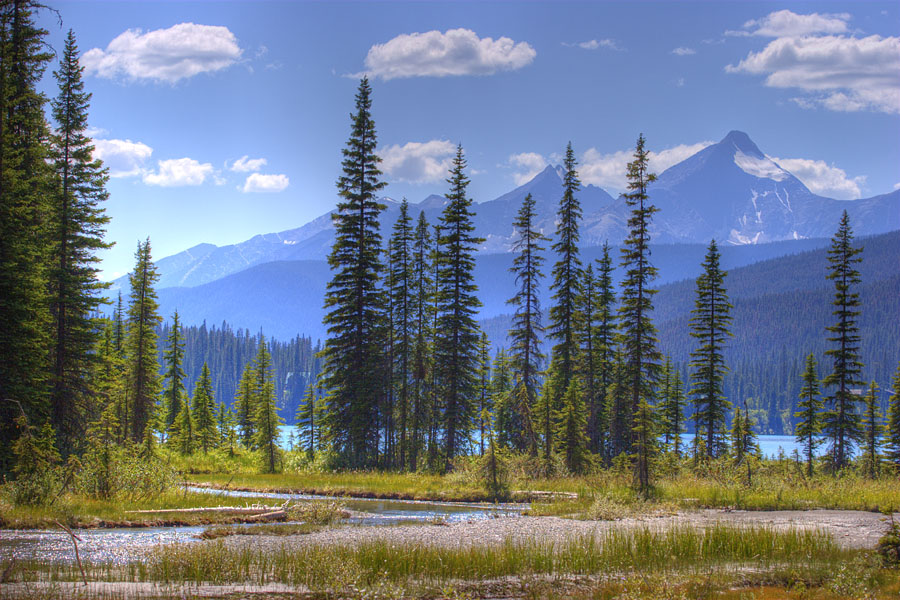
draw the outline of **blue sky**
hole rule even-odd
[[[557,159],[571,139],[583,179],[615,193],[624,186],[624,169],[637,135],[643,131],[660,171],[737,129],[747,132],[762,150],[820,194],[850,200],[889,192],[900,186],[900,4],[893,2],[526,2],[384,2],[54,2],[63,23],[47,12],[40,17],[58,50],[69,27],[75,31],[93,98],[90,119],[98,153],[111,169],[108,238],[117,245],[102,255],[105,279],[130,271],[136,241],[150,235],[157,259],[200,243],[231,244],[258,234],[297,227],[332,208],[359,75],[367,73],[372,80],[374,113],[389,196],[414,201],[445,190],[444,175],[455,143],[463,143],[470,166],[471,195],[477,202],[495,198]],[[44,83],[47,95],[55,94],[50,69]]]

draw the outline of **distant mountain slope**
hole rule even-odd
[[[802,182],[767,157],[744,132],[731,131],[721,142],[710,146],[663,172],[649,190],[651,201],[661,209],[655,216],[652,231],[655,243],[706,243],[714,237],[724,245],[743,245],[795,239],[831,237],[843,210],[848,210],[857,237],[900,229],[900,190],[863,200],[841,201],[814,195]],[[238,244],[219,247],[203,244],[159,261],[160,287],[198,286],[266,262],[325,259],[332,245],[334,232],[329,212],[301,227],[257,236]],[[485,238],[481,253],[507,253],[513,240],[512,221],[524,197],[530,192],[536,200],[537,227],[550,236],[555,230],[555,212],[562,189],[561,168],[548,166],[529,182],[493,200],[475,204],[476,233]],[[597,246],[606,241],[616,245],[624,240],[629,210],[622,197],[614,199],[605,191],[589,184],[578,193],[585,216],[580,230],[583,246]],[[446,201],[442,196],[433,195],[410,207],[414,218],[423,210],[430,223],[436,223]],[[399,202],[384,198],[387,208],[381,216],[382,235],[386,237],[399,212]],[[113,289],[127,287],[125,278],[116,281]]]

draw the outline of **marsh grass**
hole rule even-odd
[[[403,582],[414,580],[438,581],[479,580],[528,575],[592,575],[634,572],[649,573],[675,571],[699,572],[715,567],[727,570],[744,568],[763,569],[776,565],[804,570],[819,566],[833,566],[854,556],[854,552],[840,549],[829,535],[819,531],[760,528],[743,528],[715,525],[705,529],[679,527],[662,530],[647,528],[625,531],[611,530],[598,536],[577,536],[561,543],[507,540],[501,544],[458,547],[399,544],[381,540],[351,545],[282,546],[274,551],[245,547],[233,548],[220,543],[169,546],[159,549],[145,562],[146,572],[141,574],[142,580],[169,582],[251,582],[257,584],[273,582],[307,586],[312,589],[329,589],[344,582],[356,585],[369,585],[380,580]]]
[[[314,523],[280,523],[248,526],[220,526],[207,528],[200,535],[200,539],[211,540],[235,535],[254,536],[273,536],[306,535],[323,530],[325,525]]]

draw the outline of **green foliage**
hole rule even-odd
[[[60,457],[56,449],[56,435],[50,423],[46,421],[40,430],[29,424],[26,416],[23,412],[15,421],[20,434],[12,446],[12,451],[15,461],[13,472],[16,480],[6,485],[6,494],[14,505],[42,506],[52,504],[61,490],[61,475],[58,465]]]
[[[321,426],[324,409],[322,400],[317,397],[314,386],[310,386],[296,414],[296,423],[299,430],[299,438],[298,443],[301,448],[305,448],[309,460],[313,460],[316,450],[322,449],[322,441]]]
[[[888,531],[879,539],[877,551],[885,567],[896,567],[900,566],[900,523],[896,522],[892,515],[891,518]]]
[[[184,342],[177,310],[173,313],[173,322],[167,340],[167,347],[164,353],[166,387],[163,392],[166,410],[165,421],[166,428],[170,428],[181,411],[182,400],[186,394],[184,383],[185,374],[182,368],[184,360]]]
[[[337,452],[345,457],[347,466],[356,468],[375,466],[378,453],[378,401],[381,396],[383,348],[378,327],[384,307],[384,299],[378,284],[383,267],[380,261],[381,247],[378,218],[384,206],[376,200],[376,193],[386,185],[380,180],[379,159],[374,153],[377,143],[374,122],[371,116],[371,89],[367,78],[362,78],[356,97],[356,112],[351,116],[352,128],[351,135],[343,151],[342,174],[336,183],[341,199],[334,214],[335,240],[328,260],[334,274],[328,285],[325,299],[327,338],[323,355],[325,360],[324,387],[329,390],[328,430],[331,443]]]
[[[663,438],[663,446],[666,451],[671,450],[675,455],[680,457],[681,451],[681,435],[684,431],[684,409],[686,400],[681,379],[679,372],[672,367],[671,359],[667,356],[663,366],[660,381],[659,400],[657,406],[660,431]]]
[[[54,74],[60,92],[51,104],[56,127],[50,139],[53,167],[58,184],[50,197],[49,258],[48,278],[52,326],[50,394],[51,421],[57,433],[59,446],[65,456],[82,446],[87,416],[91,410],[92,393],[84,376],[95,363],[93,349],[100,334],[93,317],[103,300],[100,292],[110,286],[98,280],[98,252],[113,245],[102,241],[108,219],[101,205],[108,197],[105,187],[108,175],[100,160],[93,158],[94,147],[86,134],[90,94],[85,92],[74,34],[69,30],[59,68]]]
[[[863,400],[864,405],[861,423],[864,435],[862,447],[863,453],[863,469],[869,478],[875,478],[879,470],[879,460],[878,449],[884,428],[880,411],[878,394],[879,388],[874,379],[870,384],[867,392]]]
[[[283,422],[276,409],[274,384],[271,371],[271,358],[264,339],[260,339],[259,349],[254,366],[254,420],[257,426],[254,438],[254,444],[261,454],[261,466],[264,473],[276,473],[281,456],[281,451],[278,445],[279,429]]]
[[[614,369],[614,358],[616,347],[616,331],[617,327],[615,305],[616,300],[612,277],[613,267],[608,244],[604,243],[602,255],[597,261],[597,272],[593,284],[595,299],[594,304],[594,313],[591,319],[593,334],[593,356],[591,361],[596,397],[593,405],[589,405],[588,434],[590,438],[592,452],[599,453],[608,459],[610,447],[609,434],[610,430],[609,413],[606,406],[607,393],[613,381]]]
[[[886,446],[888,450],[887,455],[889,459],[894,465],[897,470],[900,471],[900,362],[892,380],[892,393],[889,399],[888,410],[888,419],[886,429]]]
[[[815,358],[813,354],[809,354],[807,358],[804,372],[802,378],[804,383],[800,393],[801,400],[798,406],[799,410],[793,415],[800,420],[795,430],[797,441],[802,444],[807,463],[807,473],[810,478],[813,474],[813,460],[816,448],[822,443],[818,436],[822,430],[822,422],[824,403],[819,395],[819,389]]]
[[[210,372],[208,366],[204,363],[200,377],[197,381],[192,400],[192,409],[195,431],[196,447],[206,453],[216,447],[218,438],[215,419],[216,411],[212,388]]]
[[[405,198],[401,203],[399,215],[389,242],[390,265],[389,290],[391,309],[393,363],[391,367],[391,388],[396,397],[397,427],[399,434],[397,458],[401,467],[407,466],[410,440],[411,373],[413,342],[415,334],[414,295],[413,291],[414,283],[413,255],[415,239],[407,202]]]
[[[559,256],[551,271],[552,281],[550,287],[553,302],[549,312],[549,337],[557,342],[551,349],[551,367],[558,381],[549,388],[545,386],[542,393],[545,404],[543,428],[545,460],[549,460],[553,446],[553,430],[548,425],[549,415],[559,408],[562,397],[575,374],[578,355],[578,336],[577,325],[581,280],[581,265],[578,244],[580,238],[579,222],[582,217],[582,209],[576,195],[581,186],[576,169],[577,164],[572,146],[569,141],[563,164],[565,171],[563,182],[563,192],[557,213],[557,223],[556,240],[551,248]]]
[[[590,465],[590,454],[588,450],[589,441],[586,434],[587,417],[583,399],[584,392],[577,377],[571,380],[562,400],[562,405],[558,412],[556,419],[558,426],[556,439],[557,450],[564,458],[565,466],[570,473],[583,473]]]
[[[858,292],[855,288],[862,280],[856,266],[862,261],[861,248],[855,248],[852,244],[852,233],[848,213],[844,211],[837,232],[833,238],[828,252],[829,268],[827,278],[835,283],[835,295],[833,300],[835,324],[825,328],[832,335],[826,339],[834,345],[824,353],[834,361],[832,371],[823,381],[823,388],[836,388],[826,399],[829,409],[825,416],[824,432],[831,440],[831,466],[836,471],[846,467],[853,454],[854,445],[861,441],[862,434],[859,414],[855,410],[860,398],[852,391],[852,386],[865,384],[860,378],[862,363],[859,356],[860,339],[858,322],[860,301]]]
[[[431,344],[433,332],[432,323],[434,307],[431,301],[432,287],[430,256],[432,245],[428,224],[423,210],[419,215],[414,235],[412,274],[411,300],[414,322],[414,336],[412,352],[412,361],[411,436],[407,469],[413,471],[418,468],[420,451],[424,444],[429,424],[430,405],[429,400],[432,396],[429,386],[433,374],[432,349]]]
[[[236,412],[237,424],[239,431],[240,441],[245,448],[252,449],[256,430],[254,410],[254,374],[252,364],[249,363],[245,365],[238,387],[234,402]]]
[[[621,282],[622,292],[618,310],[620,335],[618,341],[622,362],[622,378],[616,385],[625,387],[621,391],[621,401],[627,396],[627,404],[621,405],[617,417],[624,420],[618,426],[621,435],[614,439],[613,455],[631,450],[635,432],[632,428],[634,416],[641,402],[653,397],[653,390],[658,374],[661,355],[657,347],[656,329],[651,319],[653,307],[652,298],[657,291],[650,286],[657,275],[657,270],[650,261],[650,227],[653,214],[659,210],[649,202],[648,187],[656,178],[649,170],[649,152],[644,148],[645,138],[640,134],[632,160],[628,165],[628,193],[624,194],[627,205],[632,209],[628,222],[629,232],[621,250],[621,265],[625,274]]]
[[[720,255],[715,240],[711,240],[703,264],[704,272],[696,279],[696,292],[695,307],[692,311],[690,336],[698,340],[698,346],[691,354],[690,364],[692,385],[689,394],[694,397],[694,418],[698,435],[705,435],[706,449],[710,457],[723,456],[727,450],[727,442],[725,438],[725,419],[731,404],[723,395],[723,379],[729,370],[725,362],[723,351],[727,340],[732,336],[730,329],[732,320],[730,314],[731,307],[724,283],[727,272],[720,269]]]
[[[480,335],[475,318],[481,304],[476,295],[477,287],[474,282],[475,252],[482,239],[474,235],[472,200],[466,196],[469,180],[464,171],[467,165],[461,144],[453,160],[449,178],[450,192],[446,195],[448,202],[441,216],[437,258],[434,301],[436,313],[434,365],[437,385],[436,396],[442,413],[439,426],[443,434],[443,451],[446,469],[452,459],[462,453],[477,412],[475,401],[478,384],[478,342]]]

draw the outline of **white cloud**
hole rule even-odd
[[[242,191],[246,193],[259,193],[280,192],[289,186],[289,179],[286,175],[280,174],[267,174],[253,173],[246,178]]]
[[[858,199],[862,197],[861,186],[865,186],[866,176],[848,177],[844,170],[819,160],[803,159],[788,159],[771,157],[771,159],[798,178],[813,192],[823,196],[844,200]]]
[[[728,31],[725,35],[744,36],[757,36],[778,38],[785,37],[799,37],[817,34],[840,34],[848,31],[847,22],[851,17],[848,13],[832,14],[823,14],[815,13],[804,15],[794,13],[789,10],[781,10],[772,13],[760,19],[750,20],[744,23],[742,30],[738,31]]]
[[[110,178],[127,177],[140,175],[143,171],[143,165],[153,152],[152,148],[143,143],[129,140],[109,139],[93,139],[94,148],[93,157],[102,160],[109,171]]]
[[[86,52],[80,59],[87,73],[110,79],[120,76],[133,80],[146,79],[171,83],[205,72],[213,72],[229,67],[241,57],[242,52],[233,33],[227,27],[180,23],[169,28],[144,32],[139,29],[129,29],[112,40],[105,49],[94,48]]]
[[[685,79],[686,78],[681,77],[676,80],[676,86],[679,87],[684,87],[686,82]]]
[[[893,186],[894,191],[900,189],[900,181]]]
[[[562,44],[570,47],[575,46],[588,50],[596,50],[602,48],[618,51],[622,50],[613,39],[602,39],[600,40],[592,39],[590,40],[574,44]]]
[[[530,64],[536,55],[534,48],[526,42],[515,42],[509,38],[480,38],[471,30],[460,28],[441,32],[435,30],[423,33],[402,34],[385,43],[372,46],[364,59],[368,75],[384,79],[403,78],[423,76],[488,75],[501,71],[517,70]]]
[[[200,185],[215,171],[210,163],[202,163],[190,158],[182,158],[158,161],[158,172],[148,172],[143,175],[143,182],[149,185],[155,185],[165,187],[192,186]]]
[[[594,148],[590,148],[584,154],[580,162],[579,175],[583,183],[596,185],[608,190],[623,191],[627,186],[627,164],[633,160],[633,150],[623,150],[607,154],[603,154]],[[683,144],[657,152],[649,151],[649,165],[650,171],[659,174],[674,165],[688,158],[713,143],[709,140],[687,145]]]
[[[541,154],[531,152],[517,154],[511,155],[508,160],[509,165],[518,170],[513,174],[513,178],[517,186],[525,184],[532,179],[538,174],[547,166],[548,162]]]
[[[381,168],[392,180],[413,183],[433,183],[441,181],[446,178],[456,151],[456,147],[452,142],[444,140],[432,140],[424,143],[410,142],[403,145],[394,145],[379,149],[378,154],[382,159]]]
[[[263,158],[250,159],[246,154],[244,156],[234,161],[229,168],[232,172],[249,172],[258,171],[263,166],[267,164],[267,160]]]
[[[869,110],[891,114],[900,114],[900,46],[900,37],[883,37],[874,35],[864,38],[837,36],[803,37],[799,38],[785,37],[773,40],[761,52],[752,52],[736,66],[726,65],[726,72],[767,75],[765,84],[770,87],[799,89],[809,93],[805,98],[794,99],[803,108],[820,106],[837,111],[852,111]]]
[[[684,56],[693,55],[697,53],[694,49],[685,47],[677,47],[671,51],[671,53],[680,56]]]

